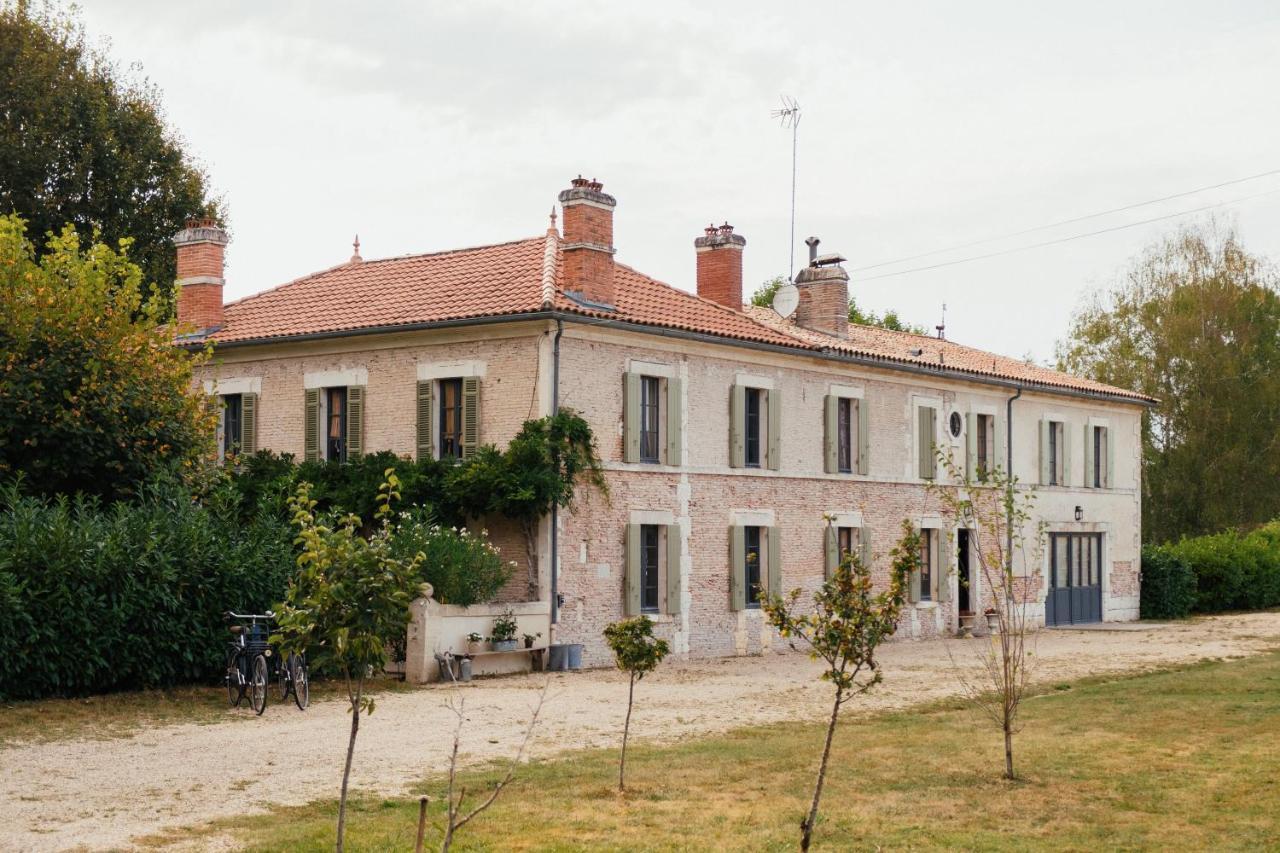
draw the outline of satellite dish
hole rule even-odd
[[[799,295],[797,287],[790,283],[783,283],[777,290],[772,302],[772,306],[776,313],[785,318],[789,317],[796,311],[799,301]]]

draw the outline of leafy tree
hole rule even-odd
[[[969,559],[976,562],[988,599],[988,611],[996,614],[998,630],[990,635],[987,642],[973,646],[983,674],[977,682],[969,677],[967,667],[955,666],[958,679],[971,700],[1002,730],[1005,759],[1004,778],[1014,780],[1014,736],[1020,729],[1019,711],[1029,681],[1037,629],[1028,610],[1032,600],[1028,582],[1043,563],[1044,523],[1032,524],[1032,511],[1036,498],[1035,491],[1020,487],[1017,478],[1009,476],[998,466],[971,478],[948,451],[937,450],[939,462],[947,477],[928,487],[937,498],[950,527],[969,530]]]
[[[848,321],[855,324],[882,328],[893,331],[899,331],[917,334],[926,334],[926,329],[903,322],[896,310],[886,311],[884,315],[878,315],[873,311],[860,309],[851,295],[848,305]],[[773,299],[777,291],[786,281],[786,277],[778,276],[762,284],[751,296],[751,304],[761,307],[771,307]]]
[[[147,81],[128,78],[105,54],[89,45],[79,20],[49,3],[35,10],[26,1],[0,6],[0,213],[23,216],[38,239],[61,232],[69,222],[84,239],[101,239],[112,245],[131,237],[130,255],[142,270],[146,302],[156,297],[166,311],[171,311],[176,259],[170,239],[190,216],[218,215],[217,205],[208,200],[205,175],[184,152],[181,140],[165,125],[158,90]]]
[[[1146,394],[1160,401],[1143,422],[1143,530],[1148,541],[1161,542],[1236,526],[1251,527],[1280,515],[1280,388],[1280,282],[1274,266],[1245,251],[1233,229],[1203,224],[1184,228],[1148,248],[1105,292],[1093,296],[1076,312],[1068,338],[1057,345],[1057,364],[1063,370]]]
[[[537,594],[536,553],[538,524],[555,507],[571,507],[579,485],[592,485],[607,495],[607,487],[589,424],[572,409],[562,408],[556,415],[526,421],[504,452],[490,446],[480,448],[473,457],[451,471],[446,480],[446,497],[465,517],[478,518],[493,513],[518,522],[525,535],[530,574],[529,587],[531,594]]]
[[[272,639],[280,644],[282,655],[305,652],[315,666],[342,673],[350,706],[351,723],[339,804],[336,849],[343,851],[348,784],[361,713],[373,714],[375,702],[363,692],[367,675],[385,668],[388,645],[403,636],[410,617],[409,606],[417,589],[421,554],[408,559],[395,556],[391,548],[393,501],[400,499],[399,482],[393,469],[387,469],[385,482],[379,487],[379,529],[367,539],[360,534],[360,517],[348,514],[330,521],[316,516],[309,485],[302,484],[291,501],[301,552],[297,558],[299,571],[277,611],[278,634]]]
[[[647,616],[643,615],[607,625],[603,633],[607,643],[614,654],[616,666],[629,674],[628,706],[625,720],[619,771],[619,791],[625,791],[625,760],[634,695],[634,684],[656,668],[669,652],[669,647],[666,641],[654,637],[652,620]]]
[[[190,394],[194,368],[208,357],[174,348],[158,304],[143,304],[140,269],[119,252],[97,242],[83,249],[78,234],[69,227],[51,241],[39,261],[18,217],[0,216],[0,421],[0,477],[24,472],[24,487],[47,494],[82,492],[115,498],[130,493],[157,470],[175,465],[190,468],[212,451],[215,413],[202,395]]]
[[[811,657],[826,664],[821,678],[833,685],[835,695],[810,808],[801,825],[801,850],[809,850],[827,770],[832,742],[841,706],[855,696],[864,694],[883,679],[874,655],[879,645],[894,633],[905,598],[906,579],[920,567],[920,536],[908,521],[903,522],[903,536],[892,551],[892,570],[887,588],[873,595],[871,571],[856,554],[847,554],[814,596],[812,613],[800,613],[797,606],[800,590],[796,589],[787,597],[762,595],[761,607],[767,620],[794,649],[798,640],[807,646]]]

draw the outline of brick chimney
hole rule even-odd
[[[733,227],[726,222],[718,227],[713,224],[706,228],[704,235],[695,239],[697,294],[702,297],[739,311],[743,308],[742,260],[745,238],[733,233]]]
[[[840,338],[848,338],[848,275],[841,265],[845,259],[837,254],[819,256],[817,252],[818,238],[810,237],[805,241],[809,246],[810,264],[797,274],[794,282],[799,292],[799,303],[795,315],[796,325]]]
[[[594,179],[588,180],[580,176],[571,181],[571,187],[560,192],[558,197],[563,207],[563,284],[566,291],[593,305],[615,307],[613,216],[616,200],[602,191],[602,184]]]
[[[172,238],[177,250],[177,282],[179,289],[177,304],[177,320],[180,326],[202,332],[215,330],[223,325],[224,251],[229,239],[227,233],[212,218],[188,219],[185,229]]]

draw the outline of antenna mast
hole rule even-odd
[[[800,106],[795,99],[785,95],[781,97],[782,108],[773,111],[772,116],[779,119],[783,127],[791,129],[793,137],[791,203],[789,271],[788,280],[794,281],[795,222],[796,204],[796,175],[798,126],[800,119]]]

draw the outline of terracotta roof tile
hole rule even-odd
[[[1142,395],[936,338],[851,324],[849,341],[801,328],[766,308],[746,306],[739,312],[650,278],[623,264],[615,265],[617,304],[614,312],[584,305],[565,294],[560,285],[564,258],[554,229],[543,236],[488,246],[379,260],[352,261],[226,305],[224,326],[208,337],[216,344],[269,340],[537,312],[550,308],[575,314],[815,352],[826,351],[896,364],[942,368],[983,377],[1024,382],[1049,389],[1059,388],[1096,393],[1137,401],[1149,400]]]

